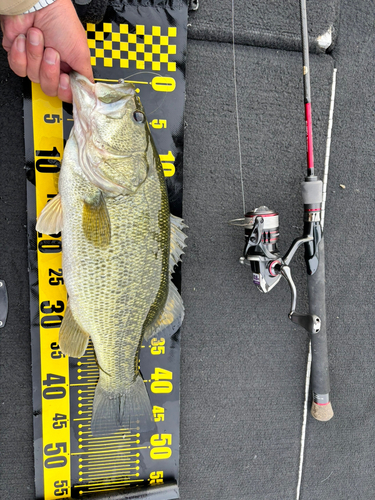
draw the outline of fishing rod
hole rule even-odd
[[[288,316],[291,321],[307,330],[311,343],[311,382],[312,400],[311,413],[314,418],[321,421],[329,421],[333,416],[330,394],[326,324],[324,242],[321,215],[322,215],[323,183],[315,176],[314,167],[309,53],[306,5],[306,0],[300,0],[303,65],[304,101],[306,128],[307,166],[307,174],[301,185],[304,208],[304,228],[302,236],[294,240],[284,256],[278,251],[279,229],[279,214],[263,205],[245,214],[244,218],[231,221],[232,225],[243,227],[245,231],[245,245],[240,263],[251,267],[253,275],[253,282],[261,292],[267,293],[275,287],[283,276],[288,283],[291,291],[291,306]],[[304,245],[309,305],[309,313],[296,312],[297,292],[291,273],[290,263],[300,245]]]
[[[326,321],[325,284],[325,255],[322,214],[323,190],[323,183],[314,176],[314,164],[312,130],[310,72],[306,0],[300,0],[303,67],[303,74],[307,147],[307,170],[308,174],[305,180],[307,186],[310,181],[319,183],[319,189],[316,193],[316,199],[312,196],[310,201],[308,194],[304,199],[305,224],[304,233],[312,235],[314,239],[305,245],[305,259],[306,263],[309,304],[310,313],[316,314],[320,317],[321,323],[320,331],[315,335],[311,336],[312,363],[311,368],[311,384],[313,400],[311,410],[312,415],[318,420],[327,421],[333,417],[333,412],[330,400],[330,389]],[[304,190],[302,185],[302,195]]]

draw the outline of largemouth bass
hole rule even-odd
[[[182,323],[184,310],[181,297],[171,279],[171,275],[183,252],[185,238],[182,219],[170,215],[166,186],[162,166],[148,127],[143,107],[132,84],[126,83],[110,84],[98,82],[94,84],[79,74],[71,73],[74,125],[65,149],[59,180],[59,193],[42,211],[37,222],[36,230],[46,234],[62,233],[63,261],[63,273],[68,295],[68,304],[59,334],[59,344],[62,352],[73,357],[83,356],[91,336],[99,368],[99,379],[94,396],[91,429],[94,435],[129,426],[136,418],[145,430],[151,427],[153,420],[149,398],[139,368],[139,356],[142,341],[168,328],[176,331]]]

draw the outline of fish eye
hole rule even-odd
[[[136,110],[133,114],[133,118],[135,122],[140,123],[144,123],[145,121],[145,116],[143,112],[138,110]]]

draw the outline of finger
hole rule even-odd
[[[35,14],[23,14],[25,15],[13,16],[7,16],[5,15],[1,17],[1,28],[3,32],[3,37],[2,44],[4,49],[8,52],[10,51],[13,44],[18,35],[22,34],[26,35],[27,31],[33,24]]]
[[[14,41],[9,50],[8,55],[8,60],[10,68],[19,76],[24,77],[27,75],[27,68],[26,45],[26,38],[24,34],[20,34]]]
[[[43,57],[40,68],[40,72],[39,75],[41,87],[44,93],[49,96],[57,96],[60,76],[60,57],[59,52],[49,47],[45,49]]]
[[[2,14],[0,17],[0,24],[1,30],[3,34],[2,44],[4,49],[6,50],[4,44],[4,43],[6,44],[5,40],[4,42],[5,36],[5,25],[4,20],[5,18]]]
[[[60,79],[58,91],[58,96],[62,101],[67,102],[72,102],[72,93],[70,85],[70,80],[68,75],[64,73],[60,75]]]
[[[44,51],[44,41],[42,32],[38,29],[34,28],[30,28],[27,33],[26,53],[27,55],[27,75],[32,82],[39,83],[40,79],[39,75]]]

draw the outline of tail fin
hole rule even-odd
[[[109,392],[102,388],[100,378],[95,391],[91,424],[91,431],[94,436],[113,433],[122,428],[129,428],[133,426],[139,427],[141,431],[151,431],[155,426],[151,406],[144,381],[139,374],[133,383],[122,390],[122,394],[117,394]]]

